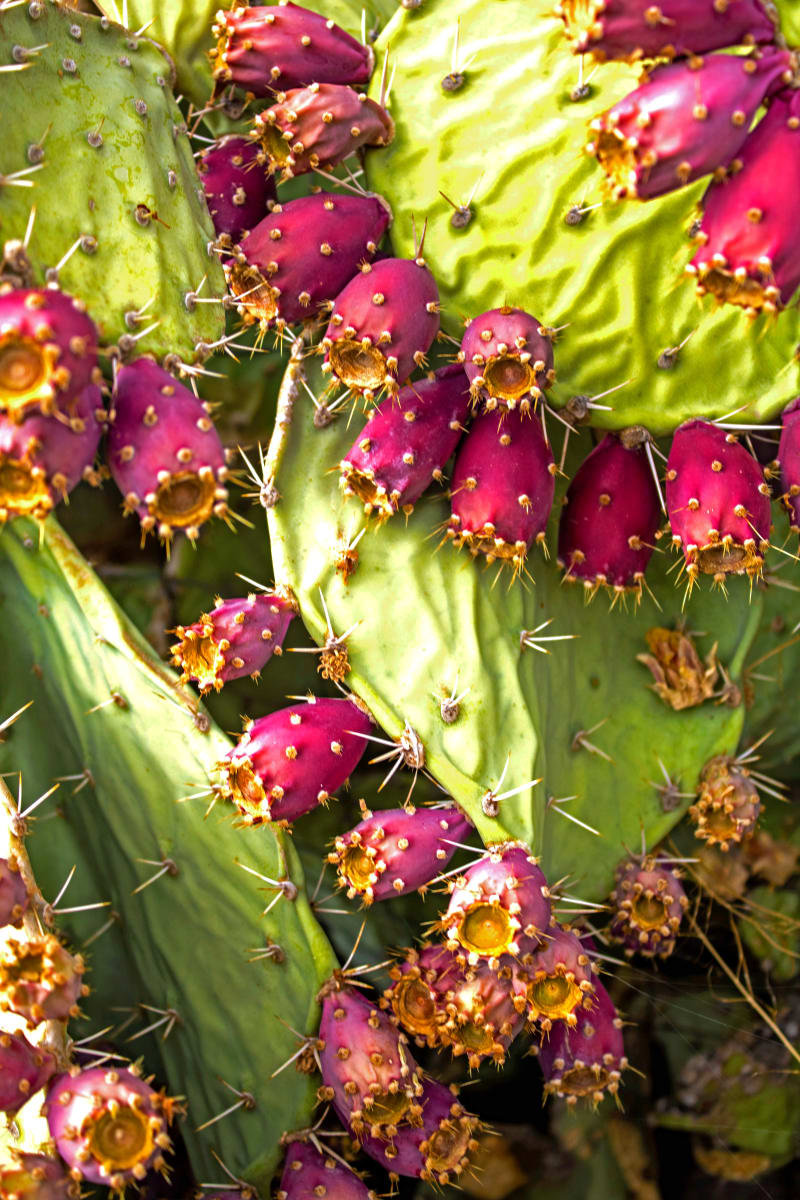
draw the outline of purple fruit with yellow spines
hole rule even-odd
[[[2,1031],[0,1035],[0,1112],[13,1117],[19,1109],[48,1082],[56,1068],[55,1057],[44,1049],[33,1045],[23,1035]]]
[[[413,947],[407,950],[404,958],[390,967],[389,973],[393,983],[384,992],[384,1007],[390,1007],[394,1018],[406,1032],[413,1036],[418,1045],[436,1046],[440,1044],[440,1028],[446,1017],[442,1005],[443,992],[451,982],[463,977],[463,968],[457,955],[443,944],[435,942],[423,945],[419,950]]]
[[[466,1111],[458,1101],[456,1091],[432,1079],[426,1079],[421,1099],[422,1121],[416,1126],[404,1126],[388,1141],[369,1136],[361,1139],[362,1148],[393,1176],[415,1177],[442,1186],[455,1182],[469,1167],[470,1155],[478,1148],[477,1135],[481,1128],[479,1119]]]
[[[606,1094],[617,1095],[622,1073],[627,1066],[622,1029],[623,1023],[607,991],[599,981],[595,980],[592,1007],[577,1009],[575,1025],[571,1027],[564,1021],[557,1022],[537,1049],[538,1059],[544,1075],[546,1095],[555,1095],[565,1099],[568,1105],[575,1105],[580,1097],[596,1105]]]
[[[518,308],[504,306],[483,313],[467,322],[458,357],[469,379],[472,398],[475,404],[482,403],[488,411],[497,408],[527,412],[543,397],[544,391],[555,379],[552,339],[545,327],[532,315]]]
[[[792,531],[800,532],[800,397],[785,407],[782,416],[782,428],[777,457],[780,469],[780,481],[783,491],[780,498],[782,505],[789,515]]]
[[[44,1154],[27,1153],[12,1149],[10,1160],[0,1166],[0,1195],[6,1200],[80,1200],[80,1184],[72,1178],[61,1160]]]
[[[274,653],[281,655],[283,642],[295,612],[292,602],[284,596],[273,592],[225,600],[217,598],[213,609],[190,626],[179,625],[174,631],[180,640],[172,647],[172,663],[182,671],[181,682],[190,680],[197,683],[203,695],[212,689],[219,691],[227,681],[248,676],[257,677]]]
[[[0,1011],[9,1011],[25,1019],[30,1027],[34,1027],[45,1020],[63,1021],[80,1015],[78,1000],[89,993],[83,982],[85,966],[82,956],[70,954],[57,938],[48,933],[35,937],[7,942],[0,953]]]
[[[439,1044],[450,1048],[454,1056],[465,1055],[471,1070],[486,1062],[492,1062],[498,1066],[503,1064],[512,1041],[522,1031],[526,1006],[526,987],[524,975],[513,958],[509,956],[495,969],[483,960],[472,966],[461,967],[439,978],[436,985],[443,1019],[439,1028]]]
[[[29,905],[29,898],[28,889],[18,864],[14,858],[0,859],[0,928],[7,926],[19,926]]]
[[[570,1027],[576,1026],[579,1012],[582,1008],[591,1008],[594,989],[594,978],[590,959],[580,940],[571,931],[558,927],[552,927],[538,949],[524,961],[524,971],[527,981],[527,1017],[536,1030],[548,1034],[555,1023],[565,1023]]]
[[[688,899],[681,883],[678,870],[652,856],[641,858],[631,857],[621,862],[615,874],[615,886],[610,897],[614,910],[609,932],[613,939],[623,943],[626,955],[637,953],[648,956],[668,957],[672,953],[683,916],[688,908]]]
[[[268,172],[267,158],[254,139],[229,134],[220,139],[203,152],[198,162],[198,170],[217,237],[222,245],[236,243],[265,217],[277,197],[275,185]]]
[[[323,1196],[328,1200],[375,1200],[375,1193],[366,1187],[362,1179],[338,1157],[325,1153],[324,1143],[317,1142],[321,1149],[307,1141],[291,1140],[286,1147],[286,1158],[277,1193],[277,1200],[318,1200]],[[241,1193],[228,1193],[232,1199],[241,1200]],[[219,1200],[225,1200],[221,1194]]]

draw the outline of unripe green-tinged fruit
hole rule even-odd
[[[700,777],[697,801],[688,812],[696,825],[696,836],[707,841],[710,845],[719,844],[721,850],[728,850],[731,845],[751,836],[761,809],[759,793],[748,769],[730,757],[722,755],[714,758],[705,765]]]

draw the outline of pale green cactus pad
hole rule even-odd
[[[638,851],[643,831],[649,846],[661,839],[687,809],[688,798],[666,813],[654,784],[664,782],[659,759],[681,791],[692,791],[703,763],[714,754],[735,750],[745,711],[712,703],[674,713],[647,687],[652,677],[636,660],[649,627],[679,623],[684,591],[666,571],[675,562],[670,552],[656,553],[647,577],[661,611],[647,595],[638,611],[610,611],[603,595],[586,607],[582,588],[562,586],[559,568],[532,553],[529,567],[536,581],[509,581],[447,544],[436,550],[449,511],[446,502],[426,495],[407,523],[401,515],[367,532],[358,543],[359,566],[345,583],[336,559],[366,525],[359,502],[341,496],[335,469],[358,434],[360,414],[316,429],[311,400],[295,378],[302,368],[291,364],[282,392],[269,463],[280,498],[268,514],[275,578],[295,591],[306,625],[317,641],[324,638],[323,594],[336,634],[355,626],[348,640],[352,671],[346,682],[368,703],[384,731],[398,738],[406,720],[423,740],[428,770],[474,819],[485,841],[521,837],[542,855],[549,879],[570,875],[573,889],[586,899],[603,899],[625,846]],[[749,604],[746,580],[732,580],[729,600],[704,588],[693,594],[685,613],[704,655],[717,640],[720,660],[736,680],[758,623],[762,600],[757,593]],[[503,777],[502,793],[541,777],[539,784],[501,801],[498,820],[484,816],[481,797]],[[541,635],[577,635],[575,639],[542,644],[551,654],[520,648],[520,632],[553,621]],[[463,693],[459,719],[445,725],[439,707],[446,696]],[[550,797],[574,797],[559,808],[598,830],[599,837],[545,806]],[[309,385],[319,396],[324,385],[317,363],[305,361]],[[590,448],[588,432],[573,440],[580,455]],[[574,739],[604,722],[586,737],[602,756]]]
[[[220,265],[207,249],[214,234],[181,115],[172,95],[172,64],[156,45],[108,21],[42,0],[34,4],[17,5],[0,14],[0,67],[23,59],[24,69],[2,73],[0,168],[0,242],[26,238],[36,283],[66,258],[56,275],[61,287],[84,300],[106,343],[139,335],[137,349],[161,357],[169,352],[194,362],[197,342],[213,343],[223,332],[223,311],[219,304],[199,304],[190,310],[184,298],[206,279],[202,296],[221,295],[225,288]],[[25,58],[24,49],[38,47]]]
[[[751,324],[741,310],[698,302],[693,284],[681,275],[692,254],[687,235],[706,181],[656,201],[604,201],[601,171],[584,151],[589,119],[611,106],[639,84],[635,67],[605,64],[592,74],[588,98],[574,103],[569,95],[579,82],[579,67],[549,0],[428,0],[416,10],[400,9],[375,48],[389,47],[394,71],[390,107],[397,137],[386,150],[368,152],[366,170],[370,188],[386,197],[393,209],[392,246],[400,256],[413,254],[415,233],[427,221],[424,252],[440,287],[445,329],[460,341],[464,319],[507,302],[527,309],[548,326],[562,328],[555,349],[558,380],[550,396],[559,405],[575,393],[593,395],[626,384],[605,401],[613,411],[593,413],[594,423],[614,429],[638,423],[663,434],[694,415],[714,418],[741,408],[737,421],[761,421],[778,411],[799,389],[795,356],[800,331],[797,309]],[[457,28],[463,84],[456,91],[443,91],[442,80],[453,71],[452,52]],[[463,229],[450,225],[454,210],[439,193],[462,206],[473,193],[471,222]],[[660,354],[685,342],[670,369],[658,368]],[[589,209],[577,226],[564,221],[573,206]]]

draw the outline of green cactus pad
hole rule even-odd
[[[0,771],[21,768],[29,797],[49,787],[53,777],[90,769],[94,784],[73,797],[62,786],[58,811],[73,835],[77,877],[95,881],[95,900],[111,900],[143,991],[131,995],[129,977],[120,977],[116,1005],[129,1007],[140,1002],[179,1012],[180,1022],[159,1046],[167,1084],[188,1099],[188,1116],[181,1127],[195,1168],[204,1179],[219,1171],[210,1153],[216,1150],[231,1171],[265,1188],[277,1163],[281,1133],[308,1123],[314,1101],[314,1081],[289,1068],[275,1085],[270,1076],[298,1048],[293,1029],[311,1032],[317,1024],[316,991],[337,960],[304,899],[301,867],[289,840],[268,831],[236,830],[228,814],[215,809],[204,822],[207,797],[179,803],[180,797],[205,789],[208,770],[230,745],[126,621],[54,520],[39,528],[17,520],[0,540],[0,590],[3,594],[0,653],[16,667],[5,679],[3,702],[10,711],[32,699],[35,719],[17,721],[7,745],[0,746]],[[47,878],[48,854],[37,855],[42,842],[57,835],[62,822],[42,822],[29,846],[41,886],[52,896],[64,877]],[[260,914],[274,894],[235,861],[273,878],[291,878],[301,888],[294,903],[283,897],[266,918]],[[196,1128],[236,1102],[223,1080],[256,1101],[200,1133]],[[173,859],[178,874],[167,873],[135,895],[133,891],[160,869],[139,861]],[[74,930],[94,931],[101,923],[102,912],[85,914]],[[280,947],[284,957],[252,959],[272,942]],[[102,937],[90,947],[91,960],[99,960],[104,950]]]
[[[644,831],[649,846],[661,839],[687,809],[688,799],[666,813],[652,782],[660,780],[659,758],[682,791],[691,791],[704,762],[714,754],[735,749],[745,711],[709,703],[673,713],[649,689],[650,673],[636,661],[649,627],[680,622],[683,591],[666,572],[674,560],[669,553],[656,554],[647,576],[661,610],[647,596],[637,612],[610,611],[602,595],[586,607],[582,590],[563,586],[557,566],[534,553],[529,564],[536,581],[509,582],[447,545],[436,550],[449,507],[441,500],[425,496],[407,523],[399,516],[360,539],[358,569],[344,582],[335,565],[338,552],[363,529],[366,520],[356,500],[342,498],[335,469],[357,435],[361,415],[316,429],[310,397],[295,383],[302,366],[294,361],[284,383],[269,463],[280,498],[268,514],[275,578],[295,591],[305,624],[318,642],[325,636],[321,589],[337,634],[356,626],[348,641],[352,671],[346,682],[368,703],[384,731],[397,738],[406,719],[423,740],[429,770],[474,819],[485,841],[521,837],[542,854],[549,878],[570,875],[580,896],[596,900],[606,895],[625,846],[637,851]],[[694,593],[686,609],[691,629],[707,633],[698,642],[704,655],[718,639],[720,660],[736,679],[759,620],[761,596],[748,603],[747,581],[733,580],[730,601],[705,589]],[[500,803],[499,820],[483,815],[481,796],[499,782],[511,755],[502,790],[516,788],[539,776],[544,782]],[[550,656],[520,647],[520,632],[551,619],[546,635],[577,634],[576,640],[552,643]],[[563,811],[600,830],[599,838],[545,807],[548,796],[578,798],[563,804]],[[444,724],[439,704],[454,690],[466,693],[456,723]],[[601,722],[606,723],[585,738],[614,761],[575,744],[575,736]],[[319,395],[323,387],[318,366],[306,364],[309,387]],[[588,433],[574,439],[579,453],[589,450]]]
[[[36,211],[27,247],[37,283],[43,281],[47,270],[56,266],[79,239],[84,239],[57,273],[61,287],[83,298],[106,343],[156,327],[135,343],[138,351],[160,356],[173,352],[188,362],[195,360],[197,342],[213,343],[224,331],[222,306],[201,303],[190,312],[184,298],[206,278],[203,296],[220,295],[225,289],[220,265],[206,250],[214,234],[193,162],[189,139],[181,133],[183,119],[172,95],[172,65],[156,45],[107,21],[43,0],[32,5],[14,6],[0,14],[1,66],[14,62],[14,47],[41,47],[23,70],[3,73],[0,107],[3,135],[0,150],[0,243],[26,236],[32,205]],[[28,171],[14,185],[1,178]]]
[[[593,413],[596,423],[614,429],[638,423],[663,434],[692,416],[717,417],[741,408],[737,421],[763,421],[797,393],[798,371],[794,357],[800,333],[797,309],[751,325],[741,310],[697,302],[694,285],[680,276],[692,255],[686,235],[706,181],[656,201],[603,202],[574,226],[564,220],[570,208],[599,205],[603,201],[602,172],[584,152],[588,120],[615,103],[638,84],[636,68],[605,64],[592,74],[587,100],[571,101],[580,70],[549,1],[427,0],[418,10],[399,10],[375,48],[389,47],[395,70],[390,106],[397,134],[389,148],[367,153],[368,186],[386,197],[395,215],[391,235],[396,254],[414,253],[413,217],[418,231],[427,219],[424,253],[439,283],[445,329],[460,341],[464,319],[507,302],[525,308],[550,327],[564,327],[554,348],[558,380],[550,396],[561,405],[573,394],[595,395],[624,383],[607,401],[614,410]],[[443,91],[442,80],[452,71],[451,54],[458,24],[464,83],[457,91]],[[476,188],[468,227],[452,228],[453,209],[439,193],[462,206]],[[688,339],[669,370],[657,367],[660,354]]]

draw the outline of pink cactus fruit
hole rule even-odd
[[[310,697],[308,701],[279,710],[248,724],[242,738],[218,765],[217,793],[237,806],[245,824],[256,825],[266,822],[288,824],[330,798],[345,782],[363,756],[372,724],[369,716],[355,699],[321,698]]]
[[[198,170],[205,193],[210,215],[220,244],[227,245],[238,242],[264,218],[277,197],[274,182],[268,173],[266,155],[251,138],[230,135],[221,138],[203,153],[198,162]]]
[[[470,320],[463,337],[458,357],[469,379],[472,398],[476,404],[482,401],[487,410],[498,408],[527,412],[543,395],[543,391],[555,381],[551,335],[537,319],[521,309],[504,306],[486,312]]]
[[[600,62],[607,59],[628,60],[698,54],[732,45],[770,42],[775,38],[776,24],[769,11],[773,6],[760,0],[660,0],[656,5],[650,0],[559,0],[556,10],[564,21],[576,55],[591,52]]]
[[[224,449],[205,405],[169,373],[145,357],[119,369],[115,383],[107,455],[110,472],[123,497],[125,512],[139,514],[143,536],[154,530],[168,545],[176,531],[183,531],[193,541],[199,534],[199,527],[212,516],[227,516],[227,492],[224,485],[228,477]]]
[[[626,445],[625,439],[608,433],[582,463],[569,485],[559,523],[559,564],[565,571],[566,580],[582,582],[587,593],[593,594],[599,587],[606,587],[616,594],[633,591],[641,595],[645,571],[654,548],[654,540],[660,524],[659,497],[643,445]]]
[[[100,477],[94,466],[106,416],[99,387],[92,383],[73,401],[71,416],[60,412],[50,416],[34,410],[21,424],[0,413],[0,524],[19,515],[42,519],[83,480],[98,485]]]
[[[515,411],[506,413],[484,412],[474,419],[456,457],[451,484],[451,514],[445,536],[458,547],[466,546],[472,555],[483,554],[489,562],[511,563],[515,574],[523,570],[527,553],[534,541],[544,545],[546,527],[554,499],[556,468],[552,452],[539,418]]]
[[[328,1200],[376,1200],[374,1192],[367,1188],[361,1178],[338,1158],[328,1154],[323,1146],[320,1150],[308,1142],[293,1140],[286,1146],[286,1159],[277,1194],[277,1200],[320,1200],[321,1196]],[[237,1200],[241,1199],[237,1192]]]
[[[597,158],[615,200],[627,197],[650,199],[674,190],[708,174],[724,180],[731,162],[742,147],[758,109],[773,90],[792,79],[793,57],[788,51],[772,49],[749,58],[726,54],[698,57],[655,68],[642,85],[590,123],[591,140],[586,150]]]
[[[7,941],[0,954],[0,1011],[10,1011],[24,1018],[32,1028],[44,1020],[61,1020],[80,1015],[78,1000],[90,990],[83,984],[84,962],[79,955],[72,956],[53,935],[43,934],[35,939]]]
[[[780,468],[780,478],[783,492],[780,498],[782,505],[789,515],[791,528],[796,532],[800,532],[800,397],[785,408],[782,415],[782,428],[778,451],[778,461]]]
[[[648,956],[668,957],[673,951],[683,915],[688,907],[688,900],[681,883],[679,871],[660,862],[656,857],[650,855],[643,857],[631,857],[618,864],[615,875],[615,886],[610,898],[614,906],[614,913],[609,930],[610,936],[615,940],[623,943],[626,954],[638,953]]]
[[[710,759],[701,772],[698,790],[698,800],[689,810],[689,815],[696,825],[696,836],[723,851],[729,850],[731,846],[752,836],[761,808],[759,793],[747,769],[731,757],[721,755]]]
[[[698,295],[710,293],[720,301],[743,307],[750,316],[775,312],[789,303],[800,284],[800,243],[797,238],[793,198],[800,190],[800,91],[787,91],[776,95],[763,119],[750,134],[736,159],[736,173],[722,183],[712,183],[702,199],[702,216],[695,235],[699,246],[686,271],[697,280]]]
[[[140,1182],[151,1169],[165,1171],[164,1152],[172,1148],[168,1128],[176,1109],[175,1101],[156,1091],[132,1069],[99,1067],[81,1071],[77,1069],[57,1077],[51,1085],[45,1103],[45,1112],[51,1136],[59,1153],[73,1172],[88,1183],[107,1186],[121,1192],[127,1184]]]
[[[495,969],[500,968],[503,955],[518,957],[535,951],[551,923],[551,907],[545,878],[535,859],[523,843],[509,842],[491,847],[481,859],[469,866],[449,883],[450,901],[441,923],[448,947],[474,967],[484,959]]]
[[[0,411],[12,421],[20,422],[37,409],[48,416],[58,410],[68,416],[72,415],[75,402],[97,375],[97,330],[81,302],[66,293],[50,287],[39,289],[19,289],[0,294]]]
[[[712,574],[716,583],[723,582],[726,574],[746,574],[752,579],[761,576],[770,530],[770,494],[761,468],[755,458],[737,442],[735,435],[703,420],[693,419],[682,424],[675,433],[667,462],[666,483],[666,502],[674,546],[682,549],[690,582],[694,582],[700,573]]]
[[[591,1008],[594,991],[594,978],[590,960],[582,943],[571,931],[554,926],[540,946],[523,964],[528,981],[527,996],[529,1021],[539,1032],[550,1033],[554,1023],[564,1023],[569,1027],[576,1027],[580,1010]]]
[[[424,366],[425,357],[439,330],[439,295],[434,279],[421,256],[414,259],[385,258],[372,265],[366,263],[337,297],[321,347],[325,352],[323,371],[332,375],[341,383],[371,401],[383,389],[393,396],[416,368]]]
[[[28,889],[16,860],[12,857],[7,859],[0,858],[0,928],[11,925],[19,927],[29,904]]]
[[[392,1138],[402,1124],[420,1124],[422,1084],[420,1071],[408,1048],[407,1039],[372,1000],[337,973],[323,987],[321,992],[322,1012],[319,1034],[322,1083],[320,1098],[332,1103],[341,1121],[359,1137],[367,1135],[381,1139]]]
[[[427,378],[402,388],[397,397],[387,397],[373,409],[365,426],[340,465],[340,483],[346,495],[353,495],[363,502],[368,515],[376,510],[381,521],[401,510],[408,516],[432,480],[442,481],[444,465],[452,455],[465,428],[470,400],[466,376],[460,365],[442,367]]]
[[[309,86],[282,93],[278,102],[257,115],[254,122],[254,136],[259,137],[271,171],[281,171],[284,180],[316,170],[330,170],[364,146],[379,147],[388,145],[394,137],[394,124],[387,111],[377,102],[347,86],[328,83],[313,83]]]
[[[382,1006],[392,1010],[394,1020],[413,1036],[418,1045],[436,1046],[440,1044],[440,1029],[446,1017],[442,1004],[443,996],[451,982],[462,979],[464,974],[458,955],[440,943],[429,943],[418,949],[408,948],[404,959],[390,967],[389,972],[392,983],[385,991]]]
[[[54,1072],[56,1065],[54,1057],[44,1049],[33,1045],[22,1035],[2,1031],[0,1035],[0,1111],[11,1117],[38,1091],[46,1084]]]
[[[572,1107],[579,1098],[584,1097],[597,1105],[606,1093],[616,1095],[623,1070],[627,1067],[622,1030],[623,1023],[608,993],[599,981],[595,980],[592,1009],[581,1008],[576,1011],[576,1025],[572,1028],[564,1021],[559,1021],[536,1050],[545,1080],[545,1094],[561,1096]]]
[[[339,886],[345,888],[350,899],[360,896],[366,905],[424,888],[441,872],[455,854],[456,844],[472,831],[472,823],[453,806],[416,809],[410,806],[370,813],[353,829],[335,839],[334,848],[328,855],[328,861],[337,867]]]
[[[180,640],[172,647],[172,664],[182,670],[181,683],[190,680],[197,683],[203,695],[212,689],[219,691],[226,682],[248,675],[256,679],[273,654],[282,654],[282,644],[295,613],[295,607],[286,596],[273,592],[222,601],[218,596],[211,612],[202,614],[198,621],[187,627],[180,625],[174,630]]]
[[[0,1166],[0,1196],[5,1200],[80,1200],[80,1184],[70,1176],[61,1160],[42,1154],[22,1152],[12,1149],[10,1159]]]
[[[403,1126],[388,1142],[369,1136],[361,1139],[362,1148],[394,1177],[405,1176],[418,1178],[441,1186],[456,1182],[469,1167],[470,1156],[478,1147],[477,1136],[481,1127],[479,1119],[467,1112],[458,1101],[456,1091],[432,1079],[425,1079],[422,1097],[422,1122],[416,1127]]]
[[[391,220],[389,209],[379,197],[320,193],[276,205],[241,243],[224,266],[228,284],[246,324],[258,322],[265,328],[273,325],[280,330],[287,324],[312,321],[327,306],[332,306],[335,298],[374,254]]]
[[[217,13],[213,31],[218,40],[216,52],[212,59],[216,93],[230,83],[257,97],[318,82],[359,85],[368,82],[374,63],[373,50],[354,39],[331,20],[286,0],[279,0],[279,4],[266,7],[239,7]]]
[[[503,1065],[510,1044],[523,1028],[526,1005],[526,987],[524,977],[513,959],[507,957],[495,970],[485,960],[439,979],[440,1003],[444,1017],[439,1030],[439,1044],[450,1048],[454,1056],[465,1055],[471,1070],[485,1062],[493,1062],[498,1066]]]

